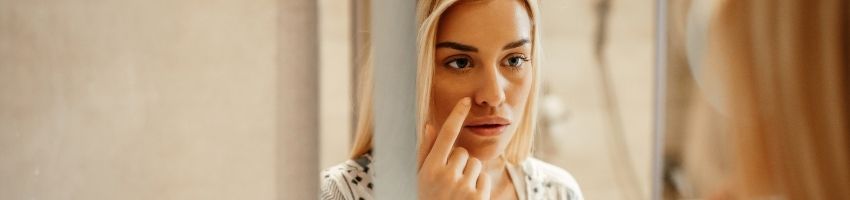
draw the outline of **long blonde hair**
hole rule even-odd
[[[418,58],[416,90],[417,98],[417,135],[418,141],[422,141],[422,133],[429,111],[431,80],[434,73],[434,48],[438,23],[442,14],[451,6],[460,0],[419,0],[417,6],[418,35],[417,40]],[[523,117],[517,127],[516,132],[506,148],[504,155],[508,162],[519,163],[523,161],[531,154],[533,137],[535,132],[537,99],[539,94],[540,76],[539,58],[541,54],[540,49],[538,10],[537,0],[525,0],[532,19],[532,53],[531,58],[533,82],[524,112]],[[373,130],[372,97],[372,75],[371,58],[366,58],[362,63],[358,96],[358,119],[354,146],[351,152],[351,158],[356,158],[372,149]]]
[[[848,108],[848,43],[848,3],[843,0],[789,0],[785,1],[763,0],[740,1],[730,0],[722,4],[712,29],[709,53],[709,65],[727,70],[720,74],[728,76],[729,108],[728,122],[732,129],[730,144],[735,148],[734,162],[733,195],[746,199],[772,197],[779,197],[783,199],[850,199],[850,134]]]

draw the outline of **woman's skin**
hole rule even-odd
[[[506,164],[502,156],[516,129],[517,124],[522,117],[533,79],[531,68],[531,19],[524,2],[517,0],[492,0],[488,1],[462,1],[455,4],[442,15],[437,32],[435,55],[435,73],[432,79],[430,114],[425,129],[425,138],[420,150],[419,191],[420,199],[495,199],[516,199],[517,195],[507,171]]]

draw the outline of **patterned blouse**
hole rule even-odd
[[[576,180],[565,170],[534,158],[528,158],[521,165],[517,166],[509,163],[507,167],[509,175],[512,180],[518,196],[520,200],[584,200]],[[375,174],[374,170],[370,170],[372,166],[372,154],[366,154],[356,159],[351,160],[324,170],[321,174],[321,200],[373,200],[373,178]]]

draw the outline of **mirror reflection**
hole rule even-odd
[[[667,82],[666,110],[663,159],[664,199],[842,199],[850,197],[850,193],[845,189],[848,185],[848,128],[847,19],[848,11],[846,2],[838,1],[669,1],[668,29]]]

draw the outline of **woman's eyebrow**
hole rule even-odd
[[[461,51],[474,52],[478,52],[478,49],[475,47],[468,45],[462,44],[455,42],[441,42],[436,45],[436,48],[450,48],[455,49]]]
[[[516,48],[524,45],[530,42],[530,40],[526,38],[525,38],[506,44],[503,48],[503,50],[506,50]]]

